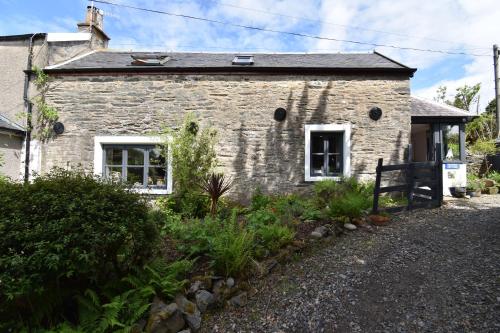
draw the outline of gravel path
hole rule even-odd
[[[398,217],[388,226],[376,228],[374,233],[357,231],[344,237],[328,241],[318,249],[298,260],[282,267],[259,283],[256,294],[251,297],[246,308],[221,311],[204,320],[202,331],[207,332],[500,332],[500,195],[451,202],[439,209],[415,211]]]

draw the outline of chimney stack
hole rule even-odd
[[[96,26],[97,27],[101,30],[105,30],[103,28],[103,11],[93,6],[87,6],[87,10],[86,14],[85,23]]]
[[[106,48],[110,39],[105,33],[103,29],[103,18],[104,16],[103,11],[94,6],[87,6],[87,9],[85,18],[85,22],[79,23],[77,24],[79,32],[88,32],[92,33],[93,47],[98,48]]]

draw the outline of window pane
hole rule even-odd
[[[122,165],[122,149],[120,148],[107,148],[105,149],[106,163],[108,165]]]
[[[341,173],[341,156],[339,155],[329,155],[328,166],[328,175],[332,175]]]
[[[316,153],[323,153],[324,151],[324,140],[322,135],[316,133],[312,133],[314,134],[311,134],[311,151],[313,154]]]
[[[108,178],[113,180],[118,181],[122,179],[122,168],[120,167],[106,167],[105,172],[105,178]]]
[[[144,168],[142,167],[128,167],[127,170],[127,182],[132,185],[135,186],[143,186],[144,184],[144,176],[143,178]]]
[[[157,165],[160,166],[164,166],[165,164],[165,159],[163,155],[161,155],[161,149],[157,148],[156,148],[149,150],[149,164],[153,166]]]
[[[340,154],[342,150],[343,135],[340,133],[336,133],[331,135],[328,139],[328,147],[329,153],[333,153]]]
[[[151,167],[149,168],[148,181],[148,186],[165,186],[166,184],[165,180],[166,178],[166,171],[164,167],[159,167],[155,168]]]
[[[140,148],[129,148],[128,151],[128,165],[144,165],[144,150]]]
[[[323,175],[324,156],[322,155],[312,155],[312,157],[311,162],[312,160],[311,167],[311,174],[314,175]]]
[[[460,150],[459,129],[459,125],[448,125],[443,127],[443,142],[444,160],[460,160]]]

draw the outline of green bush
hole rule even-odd
[[[55,322],[73,310],[74,297],[87,289],[95,289],[109,281],[118,280],[127,275],[134,267],[142,265],[151,255],[154,249],[157,233],[153,223],[148,219],[146,203],[137,195],[116,184],[102,182],[89,175],[82,173],[56,170],[48,175],[38,178],[31,184],[1,183],[0,188],[0,280],[0,322],[5,323],[13,318],[17,324],[47,324]]]
[[[268,206],[271,202],[272,201],[270,196],[263,194],[261,189],[258,187],[255,191],[251,198],[250,210],[254,211],[263,209],[268,207]]]
[[[172,159],[172,170],[174,182],[174,193],[172,197],[175,204],[172,207],[174,211],[181,214],[186,217],[203,217],[207,214],[210,203],[209,199],[204,194],[199,184],[203,183],[208,174],[210,174],[217,165],[217,158],[215,148],[217,140],[217,131],[211,127],[200,129],[199,120],[191,113],[186,115],[178,130],[175,131],[169,128],[165,128],[163,132],[170,139],[162,144],[163,149],[168,152]]]
[[[271,252],[275,252],[276,251],[285,245],[289,244],[294,238],[295,232],[288,227],[276,224],[271,224],[267,225],[261,225],[256,228],[256,235],[258,239],[260,244],[265,248]]]
[[[332,218],[345,217],[352,219],[361,217],[365,210],[371,207],[371,200],[362,193],[354,191],[350,191],[341,196],[332,199],[329,204],[327,212],[328,216]]]
[[[214,235],[210,240],[210,250],[209,254],[213,261],[213,266],[217,273],[227,276],[233,276],[241,274],[250,263],[253,257],[254,241],[255,235],[253,231],[240,226],[237,222],[233,220],[225,224],[224,228]]]
[[[140,269],[135,269],[133,273],[122,279],[119,283],[113,282],[106,285],[100,293],[87,289],[84,294],[76,297],[79,305],[79,322],[77,326],[66,323],[58,330],[62,332],[73,331],[80,332],[100,332],[119,331],[128,332],[136,322],[145,316],[155,295],[159,296],[165,299],[170,299],[183,288],[187,281],[184,277],[192,267],[192,262],[185,260],[177,261],[167,265],[163,260],[155,260]]]
[[[500,172],[494,171],[492,172],[491,172],[485,177],[492,180],[498,185],[500,185]]]

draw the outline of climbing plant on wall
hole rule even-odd
[[[46,99],[46,95],[49,90],[49,76],[41,69],[37,67],[33,67],[33,71],[35,75],[34,83],[38,90],[38,94],[31,100],[36,107],[37,112],[36,115],[36,134],[33,136],[43,141],[44,141],[50,138],[52,134],[52,126],[58,119],[58,113],[55,108],[47,104]],[[29,119],[29,123],[32,123],[32,119]]]

